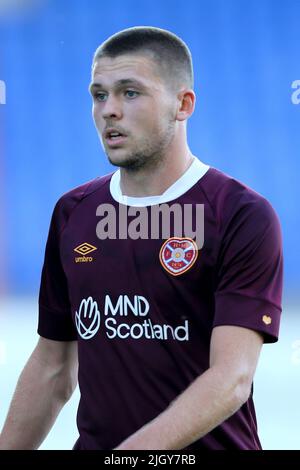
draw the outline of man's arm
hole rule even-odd
[[[116,449],[124,450],[139,449],[152,450],[156,449],[167,450],[183,449],[209,432],[237,411],[247,400],[251,390],[251,386],[263,340],[260,334],[252,330],[235,326],[218,326],[213,329],[210,348],[210,367],[170,404],[167,409],[120,444]]]
[[[77,372],[78,366],[76,341],[64,342],[56,341],[40,338],[37,345],[20,375],[10,407],[0,438],[0,450],[37,449],[45,438],[53,425],[61,409],[71,396],[77,384]]]

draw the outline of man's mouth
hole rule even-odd
[[[105,140],[109,146],[114,147],[112,146],[117,146],[122,145],[125,141],[127,136],[118,130],[116,129],[107,129],[104,134],[105,138]]]

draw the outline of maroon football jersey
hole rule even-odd
[[[158,415],[201,374],[209,368],[209,347],[213,327],[220,325],[234,325],[259,331],[267,342],[275,342],[278,337],[281,308],[282,274],[282,252],[281,233],[278,219],[271,206],[263,197],[239,182],[195,159],[189,169],[162,196],[137,198],[123,196],[120,190],[120,171],[98,178],[67,193],[58,201],[53,214],[47,243],[40,290],[38,333],[45,338],[64,341],[77,340],[79,353],[79,381],[81,396],[77,419],[80,436],[75,449],[111,449]],[[260,449],[252,393],[247,402],[232,416],[201,439],[191,445],[188,449]],[[175,214],[170,219],[170,233],[161,233],[152,218],[154,209],[170,207],[175,204],[178,210],[188,208],[187,216],[196,218],[195,207],[199,208],[197,223],[203,225],[203,243],[184,231],[180,232]],[[137,208],[141,208],[144,217],[138,219]]]

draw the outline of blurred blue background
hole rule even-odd
[[[92,56],[98,45],[109,36],[122,29],[137,25],[150,25],[168,29],[179,35],[189,46],[193,56],[197,99],[196,110],[188,125],[191,151],[205,162],[241,180],[266,197],[272,204],[280,218],[283,232],[285,257],[285,286],[284,293],[285,317],[288,340],[278,357],[285,357],[281,367],[290,366],[294,390],[300,391],[300,368],[296,349],[300,335],[298,308],[299,303],[300,265],[299,232],[300,228],[299,193],[300,153],[300,92],[292,88],[293,82],[300,79],[299,41],[300,0],[294,0],[138,0],[105,2],[93,0],[0,0],[0,85],[0,91],[0,202],[0,291],[2,295],[2,318],[10,309],[5,302],[27,296],[37,297],[45,245],[51,214],[55,203],[62,193],[96,176],[112,171],[101,148],[91,117],[91,99],[88,93]],[[0,365],[2,343],[2,364],[9,364],[5,351],[9,340],[3,340],[3,322],[0,332]],[[293,435],[300,448],[300,436]],[[265,402],[261,401],[261,410],[265,409]],[[24,303],[24,312],[30,312]]]

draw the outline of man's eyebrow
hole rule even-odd
[[[128,79],[121,79],[114,83],[113,87],[117,89],[123,86],[131,85],[134,86],[141,88],[145,88],[145,85],[141,82],[135,79],[131,78],[126,78]],[[98,89],[103,89],[105,88],[101,83],[97,82],[92,82],[89,86],[89,88],[90,92],[91,92]]]

